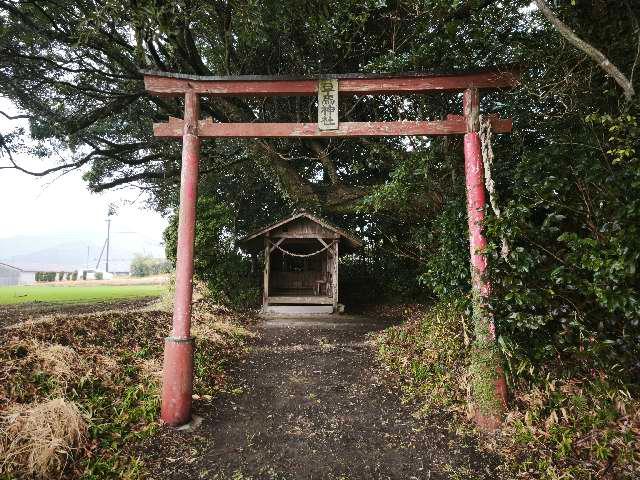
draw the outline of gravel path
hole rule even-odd
[[[366,334],[386,327],[380,321],[343,316],[330,319],[272,319],[259,324],[259,335],[245,360],[232,368],[235,386],[210,404],[195,402],[195,412],[203,422],[192,432],[167,429],[145,446],[143,458],[154,478],[177,479],[440,479],[448,478],[465,479],[495,478],[496,459],[478,451],[471,443],[446,430],[446,421],[418,419],[415,414],[416,406],[402,405],[399,392],[389,384],[375,360],[373,348]]]

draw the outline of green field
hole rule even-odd
[[[96,285],[86,286],[78,285],[60,286],[42,285],[12,286],[0,287],[0,304],[14,304],[40,302],[47,303],[68,303],[81,304],[123,299],[129,299],[160,296],[165,290],[166,286],[161,284],[141,285],[135,284],[133,285]]]

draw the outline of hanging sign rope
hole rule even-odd
[[[281,251],[283,253],[287,255],[300,258],[304,258],[314,256],[332,247],[335,242],[335,240],[331,242],[322,248],[314,252],[307,254],[299,254],[285,250],[280,245],[273,242],[269,239],[269,243],[274,247]]]
[[[481,146],[485,175],[485,186],[489,194],[490,205],[496,216],[499,220],[501,217],[501,211],[498,205],[495,189],[495,183],[492,177],[492,171],[494,156],[492,145],[492,129],[490,119],[481,115],[480,118],[480,130]],[[506,238],[502,235],[501,240],[502,245],[501,250],[501,254],[504,259],[509,255],[509,246]]]
[[[492,177],[492,169],[494,156],[492,146],[492,131],[490,119],[481,116],[480,121],[480,132],[482,152],[485,174],[485,185],[489,194],[491,207],[498,218],[501,216],[501,212],[497,203],[495,191],[495,183]]]

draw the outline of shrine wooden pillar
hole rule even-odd
[[[194,340],[190,333],[194,250],[197,194],[200,147],[200,139],[198,135],[199,105],[199,96],[192,91],[185,93],[184,121],[182,133],[183,142],[177,251],[176,264],[175,297],[171,336],[165,339],[162,392],[161,419],[166,423],[173,426],[185,424],[191,420],[191,412],[193,381],[193,362]]]
[[[472,315],[475,337],[472,353],[471,380],[476,422],[482,429],[493,430],[501,424],[508,397],[501,355],[497,347],[494,321],[488,305],[491,291],[491,286],[487,278],[487,258],[484,252],[487,246],[487,241],[483,231],[486,203],[484,171],[481,142],[479,133],[480,125],[479,113],[480,97],[477,88],[467,88],[463,95],[463,108],[467,131],[464,136],[464,144],[466,199],[468,220],[473,311]]]

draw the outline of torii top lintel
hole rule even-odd
[[[146,90],[152,94],[166,96],[180,96],[189,91],[203,95],[238,96],[269,96],[276,95],[307,96],[316,95],[318,91],[318,79],[334,78],[339,80],[341,94],[367,95],[372,94],[404,94],[434,92],[449,92],[462,91],[468,88],[489,89],[508,89],[518,85],[520,78],[520,68],[508,67],[469,71],[389,74],[346,74],[307,76],[306,77],[257,75],[231,76],[202,76],[153,71],[143,71]]]
[[[279,95],[300,96],[318,95],[319,80],[329,78],[338,80],[340,94],[366,95],[383,94],[422,94],[432,92],[465,92],[464,98],[469,110],[462,115],[449,115],[446,119],[437,121],[341,122],[337,129],[321,130],[316,123],[227,123],[213,122],[211,118],[199,120],[188,128],[200,138],[231,137],[244,138],[267,137],[293,137],[304,138],[382,136],[412,136],[461,134],[477,130],[477,119],[479,112],[479,90],[511,89],[519,84],[521,69],[512,66],[507,67],[469,71],[390,74],[343,74],[302,77],[254,75],[242,76],[201,76],[152,71],[143,71],[146,90],[151,94],[165,96],[275,96]],[[182,138],[187,126],[182,119],[170,118],[168,122],[154,124],[154,136],[162,138]],[[489,119],[495,133],[506,133],[512,130],[512,120],[490,115]]]

